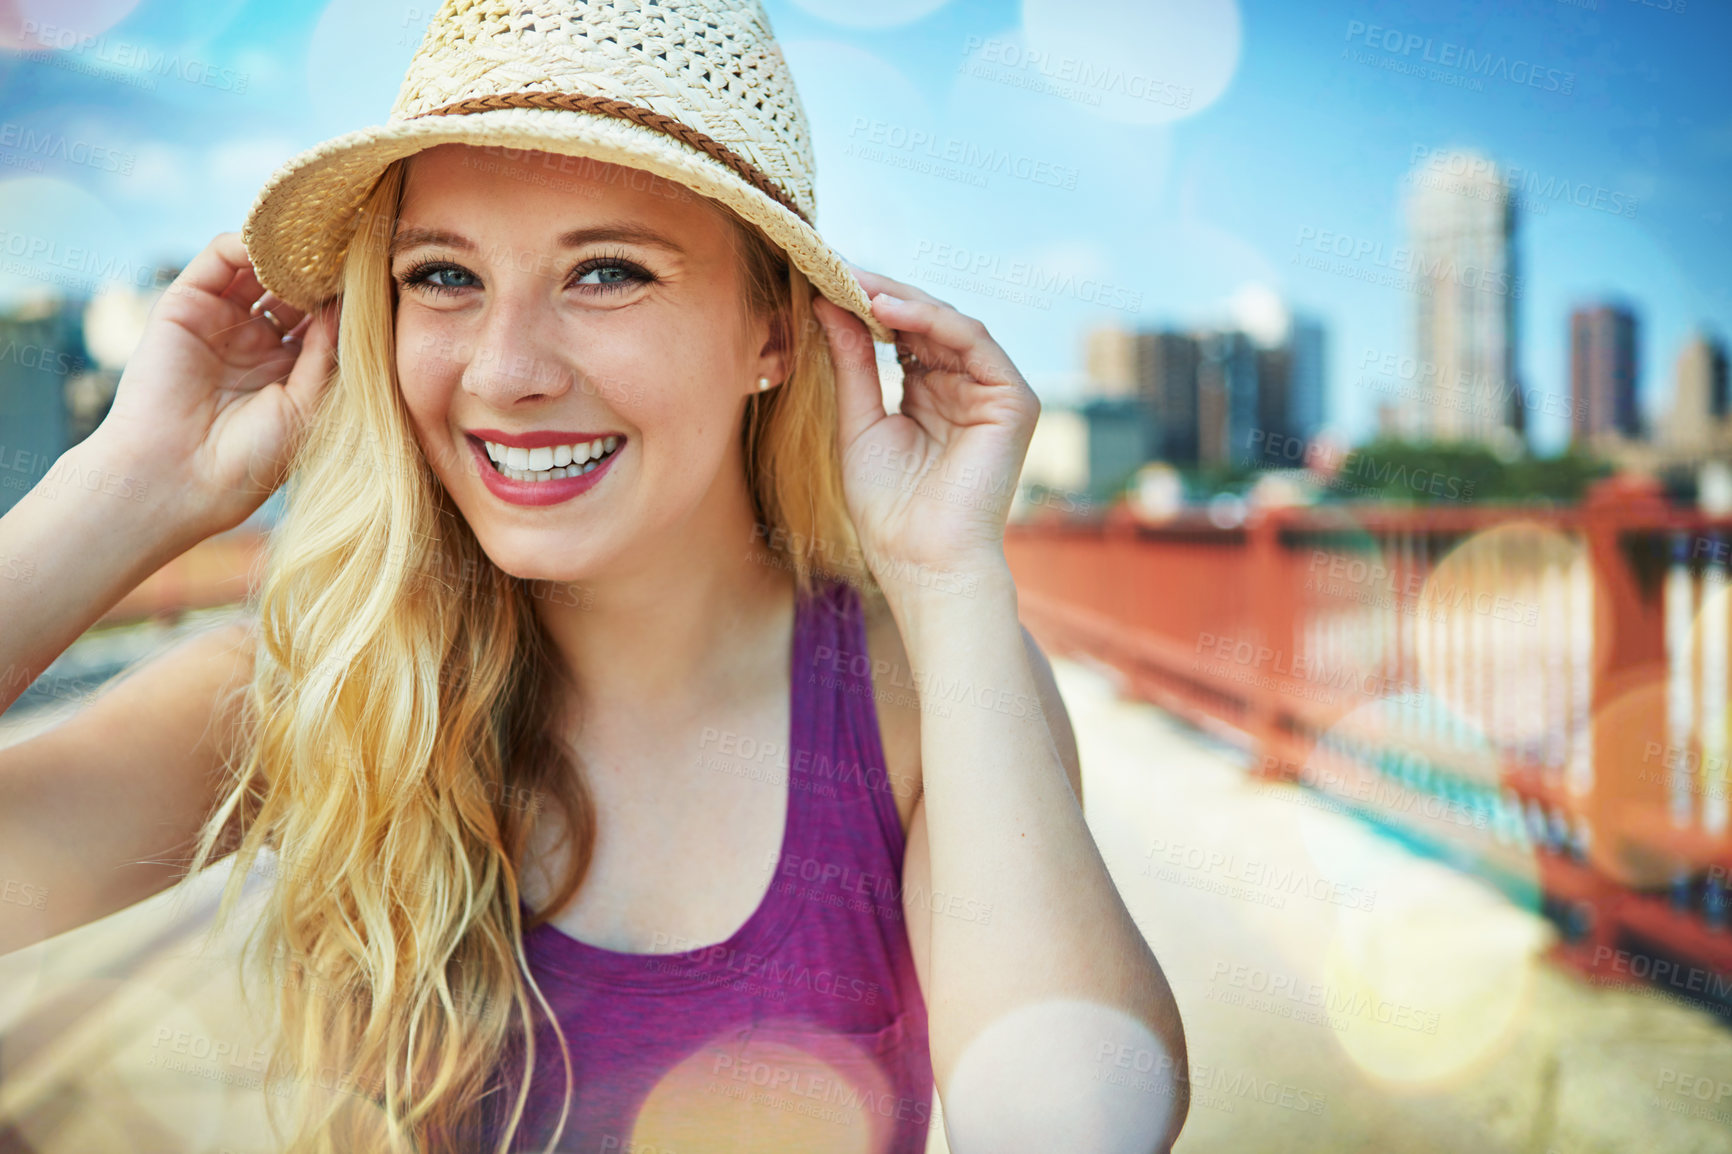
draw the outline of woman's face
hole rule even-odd
[[[750,317],[736,231],[725,211],[681,187],[637,171],[558,155],[446,144],[413,156],[389,263],[396,293],[396,355],[401,388],[423,450],[488,555],[508,573],[527,578],[574,582],[650,560],[657,545],[702,549],[722,525],[748,539],[750,514],[736,436],[743,406],[761,375],[782,382],[787,359],[769,346],[769,321]],[[503,472],[491,462],[504,446]]]

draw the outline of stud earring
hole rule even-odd
[[[768,390],[771,386],[769,378],[765,376],[759,376],[757,383],[757,388],[760,392]]]

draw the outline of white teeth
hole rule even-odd
[[[545,471],[575,463],[581,463],[596,458],[617,447],[619,439],[616,435],[588,442],[532,449],[515,448],[488,441],[483,442],[490,459],[513,468],[532,471]]]
[[[609,436],[586,443],[531,449],[504,446],[493,442],[483,442],[490,459],[495,462],[501,474],[518,481],[538,482],[580,475],[599,467],[600,459],[619,445],[618,436]]]

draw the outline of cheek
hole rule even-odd
[[[398,386],[408,410],[422,432],[437,423],[449,406],[449,393],[444,381],[451,368],[442,362],[424,357],[417,357],[400,348],[397,363]]]
[[[642,432],[650,448],[658,452],[714,455],[705,447],[718,440],[719,426],[734,421],[741,401],[739,343],[681,317],[682,323],[637,326],[590,345],[586,368],[598,395],[616,415]]]
[[[453,450],[447,428],[454,387],[462,368],[401,333],[397,348],[397,369],[398,387],[413,428],[413,433],[437,473],[445,474],[444,465],[452,459]]]

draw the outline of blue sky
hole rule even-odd
[[[1379,393],[1362,385],[1366,362],[1409,353],[1414,297],[1398,283],[1404,177],[1435,150],[1465,147],[1520,170],[1520,371],[1525,387],[1560,397],[1567,393],[1566,325],[1571,304],[1613,294],[1641,314],[1644,406],[1657,414],[1669,393],[1677,348],[1699,323],[1732,335],[1732,245],[1725,208],[1732,182],[1732,15],[1705,0],[1553,0],[1309,3],[1215,0],[770,0],[768,10],[794,68],[818,147],[820,228],[853,261],[920,285],[983,319],[1049,402],[1066,400],[1080,379],[1082,332],[1093,323],[1144,325],[1220,321],[1273,294],[1326,323],[1331,421],[1355,439],[1371,430]],[[434,4],[363,0],[295,5],[257,0],[19,0],[24,20],[73,47],[28,59],[0,48],[0,221],[11,257],[23,242],[83,247],[113,268],[196,251],[218,230],[238,228],[258,187],[281,160],[329,136],[383,120]],[[1562,443],[1562,404],[1536,418],[1535,444],[1547,451]],[[1348,254],[1317,270],[1294,262],[1321,243]],[[0,270],[0,296],[41,281],[40,263],[26,275]],[[172,73],[139,66],[139,51],[180,53]],[[42,134],[59,134],[63,143],[43,153]],[[78,48],[71,30],[103,37]]]

